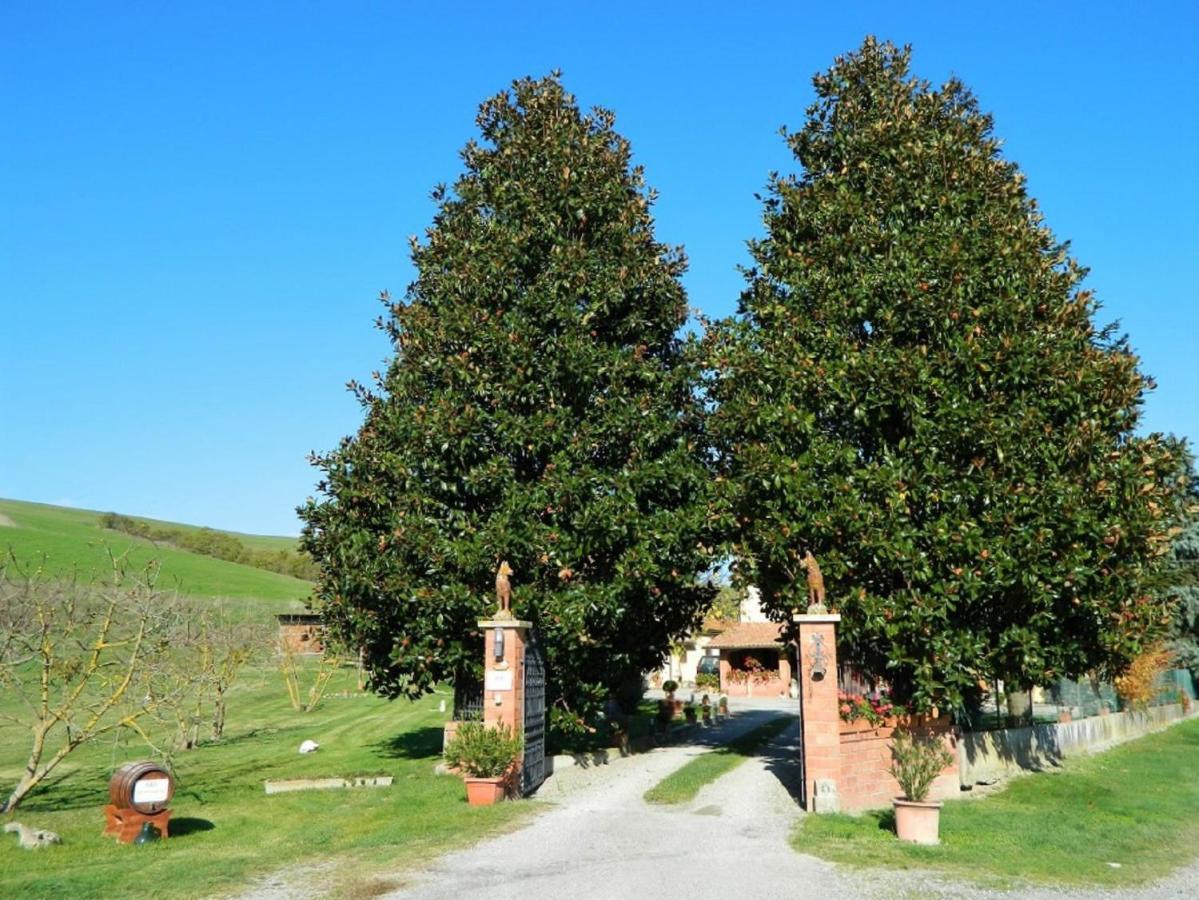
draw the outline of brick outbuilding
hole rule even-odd
[[[319,615],[307,613],[277,615],[278,625],[278,638],[280,645],[295,654],[319,654],[323,652],[324,625]]]
[[[734,696],[776,696],[790,692],[792,673],[792,647],[782,636],[782,626],[773,622],[742,622],[730,626],[710,641],[708,648],[719,650],[721,690]]]

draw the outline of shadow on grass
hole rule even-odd
[[[20,809],[32,812],[51,812],[91,807],[107,803],[107,774],[98,769],[68,771],[46,778],[22,803]]]
[[[415,730],[403,732],[391,738],[378,743],[372,748],[377,755],[387,758],[400,759],[427,759],[440,756],[442,752],[443,727],[429,726]]]
[[[169,824],[169,835],[171,839],[186,837],[193,834],[214,830],[215,826],[212,822],[206,819],[191,817],[184,817],[176,819],[172,819]]]
[[[895,834],[896,824],[894,808],[871,811],[865,814],[870,818],[875,819],[880,830]]]

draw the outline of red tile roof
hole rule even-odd
[[[782,643],[781,631],[783,627],[777,623],[766,622],[736,623],[710,641],[708,647],[721,649],[766,648]]]

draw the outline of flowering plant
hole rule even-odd
[[[886,692],[878,691],[869,695],[847,693],[842,691],[838,693],[840,718],[847,723],[863,719],[875,726],[882,725],[887,717],[895,715],[900,712],[891,701]]]
[[[736,684],[743,684],[750,681],[756,684],[766,684],[776,677],[776,672],[765,668],[757,658],[748,654],[743,660],[740,668],[732,668],[729,672],[729,680]]]

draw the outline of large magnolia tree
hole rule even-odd
[[[482,662],[482,639],[475,621],[495,610],[493,584],[501,560],[511,563],[515,613],[536,623],[547,653],[550,696],[559,726],[586,720],[608,694],[657,664],[673,640],[691,628],[715,594],[700,576],[710,568],[710,479],[702,459],[693,355],[677,336],[688,314],[683,286],[684,255],[654,239],[650,192],[608,110],[583,113],[555,77],[520,81],[482,105],[477,121],[482,136],[461,153],[466,170],[451,188],[433,192],[439,209],[424,241],[412,243],[417,277],[402,302],[387,297],[382,325],[394,343],[395,357],[373,388],[355,386],[365,415],[358,433],[315,461],[324,473],[319,496],[302,507],[304,546],[322,568],[316,598],[327,623],[349,645],[364,648],[373,688],[387,696],[418,696],[443,680],[476,677]]]
[[[1151,387],[1127,341],[1095,323],[1097,301],[1082,285],[1085,272],[1048,228],[972,93],[955,78],[936,89],[909,73],[909,49],[869,40],[813,80],[817,96],[800,131],[784,135],[802,170],[772,179],[764,207],[765,237],[750,243],[754,261],[736,320],[722,323],[708,334],[712,428],[722,458],[744,577],[760,583],[764,605],[782,621],[807,602],[799,558],[810,549],[823,566],[848,658],[918,705],[959,700],[985,678],[1023,686],[1094,669],[1120,670],[1171,620],[1167,603],[1151,590],[1178,511],[1178,448],[1160,436],[1136,433],[1144,394]]]

